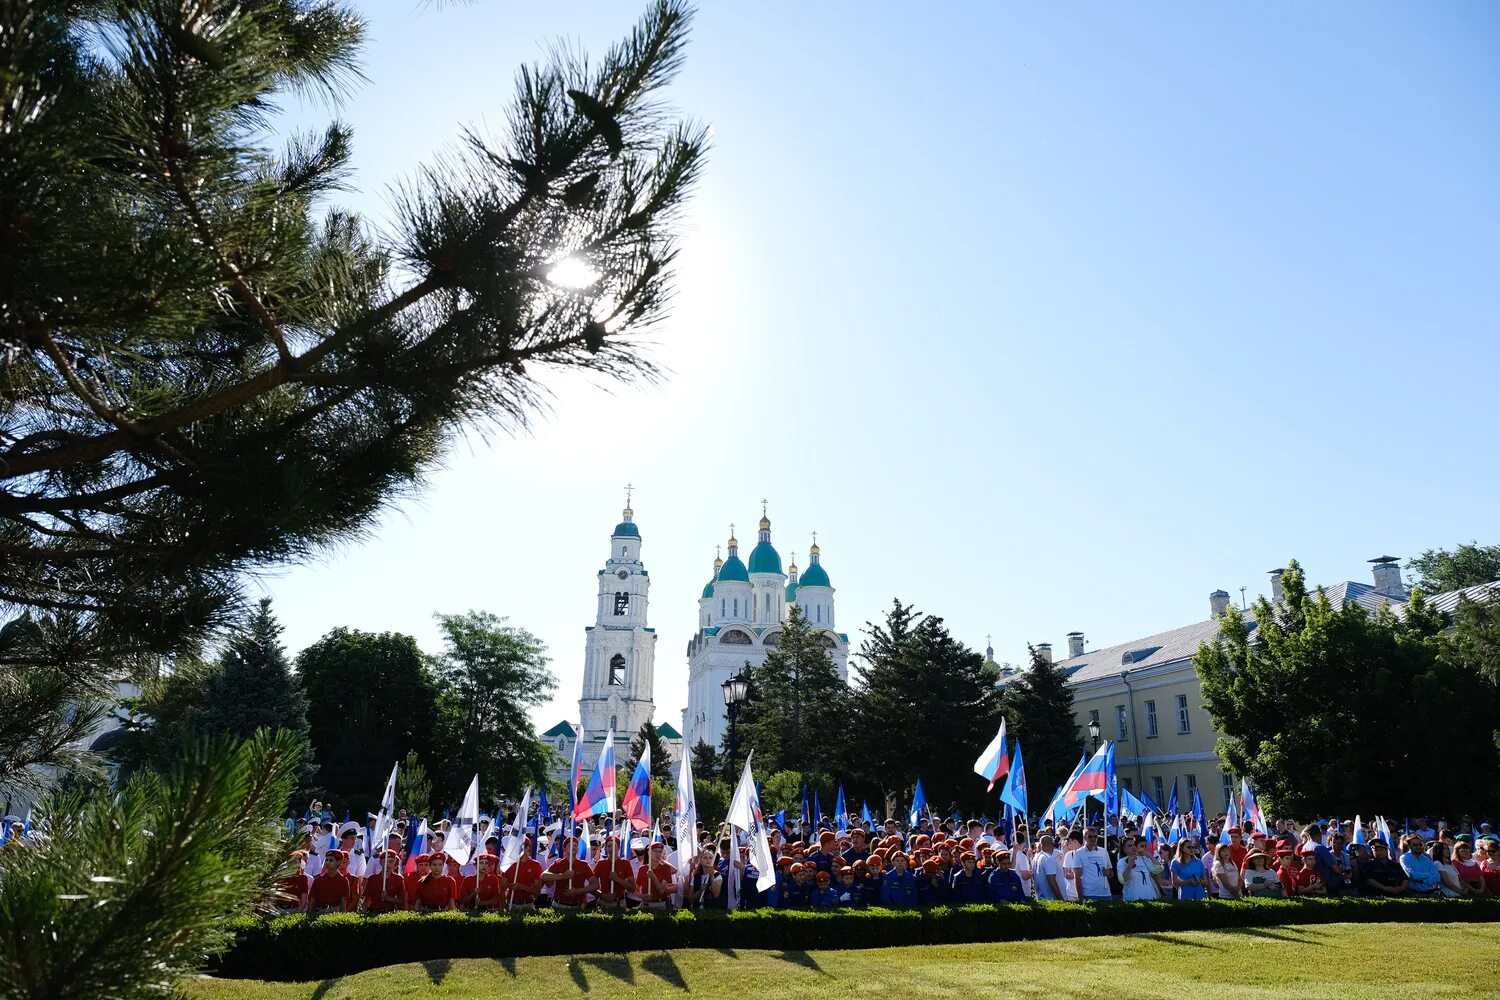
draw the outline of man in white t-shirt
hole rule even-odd
[[[1074,853],[1082,848],[1082,840],[1077,830],[1069,830],[1063,835],[1063,841],[1055,855],[1063,875],[1063,898],[1068,901],[1079,901],[1078,873],[1074,863]]]
[[[1028,896],[1034,896],[1034,881],[1031,863],[1029,857],[1029,846],[1026,842],[1026,833],[1018,828],[1014,841],[1011,845],[1012,866],[1022,880],[1023,892]]]
[[[1068,873],[1077,885],[1079,898],[1090,900],[1107,900],[1113,897],[1107,873],[1112,865],[1107,851],[1099,845],[1097,832],[1091,828],[1085,831],[1084,845],[1069,852],[1066,864]]]
[[[1064,885],[1065,879],[1054,855],[1054,843],[1050,836],[1044,835],[1038,838],[1037,847],[1032,864],[1036,889],[1036,897],[1040,900],[1058,900],[1064,898]]]

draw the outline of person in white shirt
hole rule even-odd
[[[1067,864],[1070,873],[1077,887],[1078,898],[1092,900],[1107,900],[1113,897],[1107,874],[1111,867],[1108,851],[1099,845],[1097,831],[1090,829],[1084,833],[1084,845],[1069,852]]]
[[[1159,894],[1152,860],[1140,852],[1140,845],[1134,836],[1126,836],[1121,845],[1122,855],[1116,865],[1117,876],[1122,886],[1123,892],[1122,899],[1127,902],[1159,899]]]
[[[1218,897],[1224,899],[1240,899],[1244,893],[1240,870],[1234,861],[1230,844],[1220,844],[1216,849],[1214,863],[1210,871],[1211,879]]]
[[[1034,879],[1030,860],[1026,832],[1018,826],[1012,847],[1012,866],[1022,880],[1023,892],[1026,896],[1034,896]]]
[[[1037,850],[1033,859],[1033,868],[1035,877],[1036,895],[1039,900],[1059,900],[1064,898],[1063,884],[1066,880],[1054,855],[1054,846],[1051,836],[1043,835],[1038,839]]]

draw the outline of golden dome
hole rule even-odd
[[[771,526],[770,520],[763,513],[763,515],[759,523],[759,529],[763,531],[769,530]]]

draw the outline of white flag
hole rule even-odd
[[[506,841],[499,869],[503,872],[516,863],[525,853],[526,822],[529,811],[531,789],[528,785],[512,826],[512,835]]]
[[[382,798],[375,827],[372,844],[367,845],[367,858],[375,860],[382,860],[383,869],[383,853],[389,833],[394,828],[395,796],[399,763],[394,765]]]
[[[751,854],[759,873],[756,887],[763,891],[775,884],[777,877],[756,789],[752,775],[750,756],[746,760],[741,779],[733,797],[726,821],[732,826],[745,831],[748,836]]]
[[[457,813],[453,820],[453,828],[445,842],[445,853],[460,866],[467,864],[474,853],[474,841],[477,831],[479,804],[478,775],[476,774],[471,782]]]
[[[680,760],[674,812],[674,834],[677,848],[674,864],[678,872],[679,893],[683,890],[690,876],[688,861],[694,859],[696,854],[696,829],[698,820],[690,756],[684,749]]]

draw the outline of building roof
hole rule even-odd
[[[659,736],[666,739],[675,739],[679,740],[682,738],[680,733],[668,723],[665,722],[656,726],[656,731]]]
[[[808,566],[806,570],[801,574],[798,584],[799,590],[808,587],[832,587],[828,575],[820,563],[815,562]]]
[[[631,537],[640,538],[640,533],[638,528],[632,521],[622,521],[615,527],[612,537]]]
[[[732,554],[724,563],[719,572],[716,582],[749,582],[748,573],[744,564],[736,554]]]
[[[552,738],[561,735],[569,736],[571,737],[575,735],[575,730],[571,723],[564,719],[540,735],[545,738]]]
[[[1058,661],[1071,683],[1079,683],[1119,675],[1123,670],[1164,665],[1192,658],[1200,645],[1213,641],[1218,635],[1218,621],[1206,620],[1100,649],[1086,651],[1083,655]],[[1394,598],[1381,593],[1372,585],[1353,581],[1342,581],[1323,589],[1329,602],[1338,608],[1357,604],[1372,614],[1388,604],[1398,615],[1405,605],[1406,595]],[[1500,581],[1438,594],[1424,598],[1440,613],[1451,614],[1461,600],[1500,599]],[[1243,612],[1253,630],[1255,623],[1253,612]]]
[[[769,541],[761,540],[752,550],[749,561],[749,573],[769,573],[782,574],[782,566],[779,554]]]

